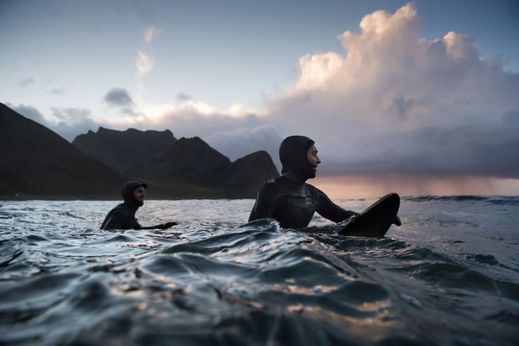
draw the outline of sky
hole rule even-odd
[[[100,126],[117,129],[170,129],[177,138],[198,136],[233,160],[257,150],[267,150],[276,162],[279,143],[287,135],[300,134],[314,138],[322,161],[316,183],[334,197],[379,195],[393,190],[405,194],[519,194],[519,65],[519,1],[508,1],[195,1],[52,1],[0,0],[0,101],[70,140]]]

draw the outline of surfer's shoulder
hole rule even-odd
[[[264,184],[261,188],[260,191],[260,193],[273,193],[279,190],[280,186],[279,187],[279,182],[274,178],[275,179],[270,179],[266,182]]]
[[[306,183],[305,184],[306,188],[310,191],[311,194],[316,196],[325,195],[321,190],[310,184]]]
[[[131,212],[130,208],[125,204],[123,202],[112,209],[111,214],[115,216],[115,215],[120,216],[126,216],[130,214]]]
[[[273,199],[277,197],[285,192],[285,188],[283,185],[282,181],[279,180],[280,177],[277,178],[269,179],[261,188],[258,193],[258,195],[262,200],[267,199]]]

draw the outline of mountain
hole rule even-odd
[[[251,197],[255,197],[260,187],[268,180],[280,176],[269,154],[265,151],[258,151],[237,160],[230,165],[223,176],[221,183],[224,187],[228,189],[240,191],[245,195]]]
[[[136,165],[129,170],[132,174],[150,179],[164,182],[173,181],[198,185],[214,186],[218,182],[219,178],[225,171],[227,167],[231,164],[229,159],[211,147],[197,136],[193,138],[182,138],[161,153],[151,158],[143,165]]]
[[[47,128],[21,115],[0,102],[0,197],[9,198],[19,197],[24,198],[119,198],[119,188],[130,176],[148,181],[154,197],[176,198],[217,197],[234,198],[253,197],[265,181],[279,175],[268,153],[260,151],[232,162],[198,137],[176,139],[171,131],[141,131],[134,129],[119,131],[101,128],[96,132],[91,131],[76,138],[72,144]]]
[[[123,174],[133,175],[127,168],[143,162],[156,155],[165,148],[167,148],[177,141],[172,132],[168,130],[160,131],[141,131],[134,129],[129,129],[125,131],[119,131],[107,129],[100,127],[96,134],[92,131],[78,136],[73,140],[73,144],[87,154],[94,157]]]
[[[125,131],[117,131],[100,128],[97,133],[91,131],[87,134],[78,136],[73,142],[78,148],[104,162],[127,176],[139,178],[159,187],[158,191],[153,192],[154,196],[186,198],[195,197],[218,197],[233,198],[254,197],[261,186],[269,179],[279,175],[275,166],[267,152],[263,151],[257,152],[232,162],[227,157],[220,153],[198,137],[175,139],[170,131],[141,131],[132,129]]]
[[[70,143],[44,126],[24,117],[0,102],[0,196],[9,197],[71,197],[84,198],[117,197],[124,179],[122,175],[103,163],[87,155]]]

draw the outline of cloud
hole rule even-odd
[[[110,89],[104,97],[104,100],[108,105],[118,107],[129,107],[129,108],[133,107],[134,103],[131,97],[126,89],[120,88],[115,87],[115,88]]]
[[[176,97],[177,101],[183,102],[184,101],[191,101],[193,99],[192,96],[189,95],[181,92],[179,92]]]
[[[90,110],[82,108],[51,108],[51,116],[45,116],[36,108],[32,106],[23,104],[15,105],[7,103],[7,106],[22,115],[48,128],[57,133],[66,139],[71,141],[78,135],[92,129],[97,129],[101,124],[93,119]]]
[[[62,96],[66,94],[65,89],[64,87],[55,87],[45,86],[41,89],[46,93],[58,95]],[[36,80],[31,77],[27,77],[29,78],[24,78],[20,80],[19,85],[22,88],[27,88],[36,84]],[[51,84],[54,82],[50,82]],[[37,83],[40,84],[42,83]]]
[[[519,157],[516,153],[515,148],[519,147],[519,111],[506,113],[515,114],[511,120],[504,115],[500,122],[484,126],[462,125],[442,128],[438,127],[423,128],[403,133],[398,136],[390,136],[373,142],[384,142],[368,156],[351,159],[346,162],[337,160],[331,162],[329,168],[334,171],[356,175],[400,174],[441,177],[452,176],[488,176],[504,178],[517,178],[519,174]]]
[[[516,113],[519,108],[519,75],[504,71],[500,61],[482,58],[470,38],[450,31],[438,39],[427,41],[419,32],[417,10],[411,5],[405,5],[393,14],[377,11],[364,17],[360,24],[360,33],[346,32],[339,36],[345,52],[328,52],[304,55],[299,61],[299,77],[292,87],[269,101],[266,121],[274,123],[282,135],[295,133],[306,134],[315,139],[323,160],[323,169],[336,174],[403,173],[422,175],[477,175],[507,177],[519,177],[519,166],[514,149],[519,143],[519,127],[502,125],[506,121],[515,123]]]
[[[137,70],[137,75],[139,79],[141,79],[152,70],[153,66],[153,62],[150,56],[140,51],[138,51],[137,58],[135,65]]]
[[[100,124],[93,118],[90,110],[85,108],[65,107],[67,108],[51,108],[52,118],[48,127],[58,133],[66,139],[72,141],[76,136],[89,130],[98,128]]]
[[[162,33],[163,29],[159,29],[154,26],[151,26],[145,30],[144,34],[144,38],[146,43],[151,44],[157,36],[161,33]]]
[[[8,103],[6,105],[15,111],[24,116],[42,125],[47,126],[47,121],[43,115],[34,107],[27,105],[19,104],[18,106]]]
[[[242,108],[236,110],[236,105],[224,110],[219,110],[195,99],[191,96],[181,93],[177,97],[178,104],[169,104],[147,110],[148,117],[132,125],[140,128],[171,129],[177,137],[186,137],[199,136],[212,146],[233,160],[259,150],[266,150],[270,152],[276,152],[281,139],[275,128],[261,117],[251,112],[242,112]]]
[[[140,84],[143,77],[150,72],[153,68],[153,61],[150,55],[142,51],[138,51],[137,55],[137,59],[135,63],[137,71],[137,77]],[[144,35],[144,39],[147,44],[151,44],[155,39],[163,30],[156,27],[152,25],[145,30]]]
[[[130,95],[126,89],[114,87],[115,88],[110,89],[104,97],[104,101],[110,106],[118,108],[122,114],[130,116],[134,118],[146,118],[145,114],[136,110],[137,106]]]
[[[67,122],[72,123],[77,121],[81,119],[86,119],[91,117],[91,111],[87,109],[83,108],[65,107],[67,108],[51,108],[53,116],[56,122]]]

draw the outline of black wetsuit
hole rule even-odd
[[[354,212],[343,209],[335,204],[321,191],[315,187],[309,184],[300,182],[287,176],[282,176],[266,183],[259,192],[254,206],[249,217],[249,221],[270,217],[276,219],[283,228],[302,228],[307,227],[316,211],[322,216],[335,222],[339,222],[357,214]]]
[[[104,230],[121,229],[140,229],[144,228],[140,225],[135,217],[135,214],[139,207],[142,206],[142,202],[136,200],[133,194],[136,189],[141,186],[146,187],[146,184],[137,181],[133,181],[124,185],[121,192],[121,193],[125,202],[118,205],[109,212],[105,218],[100,228]]]
[[[135,217],[135,213],[137,209],[125,203],[121,203],[111,210],[106,217],[101,226],[101,229],[105,230],[120,229],[142,229],[142,226],[140,225]]]
[[[286,138],[282,143],[279,150],[280,159],[283,166],[282,171],[284,175],[266,183],[259,192],[254,206],[249,217],[249,221],[270,217],[276,219],[283,228],[302,228],[307,227],[316,211],[322,216],[335,222],[339,222],[358,214],[344,209],[334,204],[322,191],[304,181],[315,176],[316,167],[310,165],[307,155],[308,149],[315,143],[306,136],[292,136]]]

